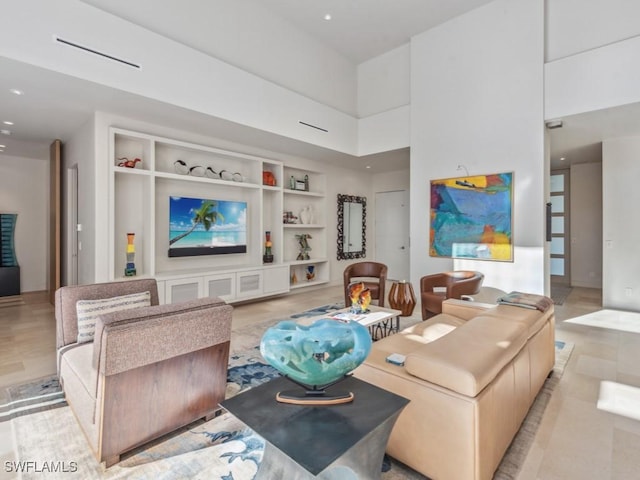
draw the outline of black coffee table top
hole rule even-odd
[[[266,440],[313,474],[317,475],[383,422],[404,408],[409,400],[356,378],[350,377],[327,390],[329,392],[340,390],[345,390],[353,393],[355,397],[351,403],[321,406],[305,406],[280,403],[274,399],[278,392],[300,388],[285,378],[280,377],[224,401],[221,405]]]

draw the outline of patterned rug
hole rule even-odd
[[[21,472],[21,478],[72,479],[197,479],[252,480],[263,454],[264,440],[227,412],[207,422],[199,421],[142,447],[124,456],[120,463],[106,470],[96,461],[70,409],[62,397],[56,380],[51,378],[9,389],[9,404],[0,406],[0,416],[10,417],[16,445],[16,457],[21,463],[11,463],[5,467]],[[503,480],[515,478],[526,457],[553,389],[559,381],[574,345],[556,341],[556,363],[553,376],[547,380],[494,477]],[[262,359],[258,347],[253,348],[231,354],[228,372],[227,398],[280,375]],[[382,466],[382,480],[419,479],[426,478],[395,460],[387,458]],[[319,314],[315,309],[296,316]]]

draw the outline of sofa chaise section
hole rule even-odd
[[[490,480],[554,363],[554,323],[553,308],[545,312],[510,306],[490,306],[457,300],[446,300],[443,305],[443,313],[375,343],[368,358],[354,373],[357,377],[410,399],[394,427],[386,450],[390,455],[434,480],[462,479]],[[386,357],[393,352],[406,355],[405,366],[399,366],[386,362]]]

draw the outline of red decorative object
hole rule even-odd
[[[416,304],[416,298],[411,283],[404,281],[399,282],[394,282],[391,287],[389,294],[389,304],[392,309],[401,310],[401,316],[411,316]]]
[[[263,185],[270,186],[276,186],[276,181],[275,177],[272,172],[268,171],[263,171]]]
[[[119,161],[118,166],[121,167],[134,168],[137,163],[143,161],[139,158],[136,158],[132,160],[127,159],[126,157],[123,157],[118,159]]]

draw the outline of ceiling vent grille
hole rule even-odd
[[[305,126],[312,128],[328,133],[328,130],[324,128],[308,123],[301,121],[299,121],[299,123]]]
[[[141,69],[141,66],[137,64],[94,49],[64,39],[57,36],[54,36],[55,41],[64,45],[72,47],[89,53],[103,57],[108,59],[137,69]]]

